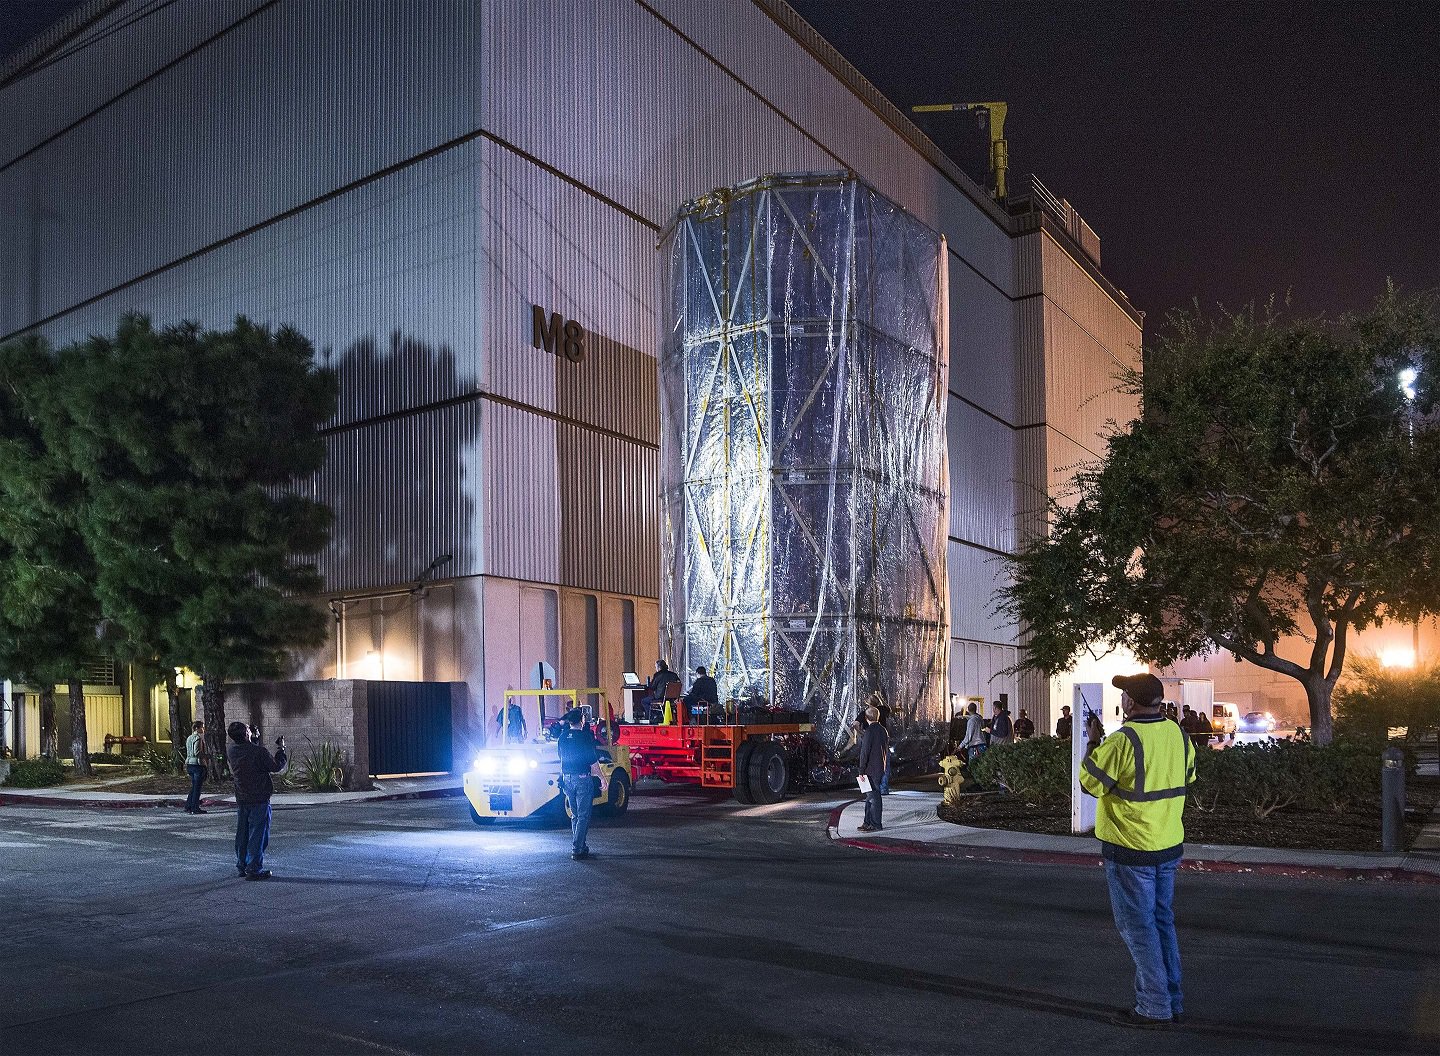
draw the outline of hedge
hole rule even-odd
[[[1222,809],[1246,810],[1261,820],[1286,809],[1343,813],[1378,795],[1380,782],[1380,756],[1387,742],[1374,738],[1346,737],[1323,747],[1308,742],[1274,741],[1233,745],[1222,750],[1201,749],[1196,752],[1197,779],[1190,791],[1189,806],[1203,811]],[[990,747],[970,765],[970,777],[984,787],[1002,788],[1032,804],[1053,803],[1067,801],[1070,788],[1070,741],[1040,736]],[[1406,761],[1413,770],[1413,757]]]
[[[1048,737],[1032,737],[990,747],[969,766],[971,778],[982,786],[1003,788],[1029,802],[1036,803],[1051,803],[1069,799],[1071,741]]]
[[[5,786],[23,788],[39,788],[53,786],[63,783],[67,769],[57,760],[42,758],[30,760],[12,760],[10,771],[5,782]]]

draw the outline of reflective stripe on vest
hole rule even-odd
[[[1185,796],[1187,791],[1186,784],[1171,788],[1150,790],[1146,788],[1145,778],[1146,774],[1144,747],[1138,732],[1128,725],[1122,725],[1119,730],[1131,744],[1134,757],[1134,790],[1124,789],[1088,757],[1084,761],[1083,765],[1086,772],[1101,783],[1107,793],[1127,802],[1150,802]],[[1186,780],[1193,772],[1193,761],[1190,755],[1193,749],[1188,735],[1180,731],[1183,742],[1184,771]]]

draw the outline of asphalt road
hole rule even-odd
[[[233,813],[0,809],[0,1051],[18,1054],[372,1054],[528,1053],[820,1055],[906,1053],[1303,1053],[1440,1051],[1440,887],[1181,874],[1178,906],[1190,1023],[1158,1034],[1110,1026],[1105,1017],[1128,1000],[1132,968],[1113,930],[1099,870],[920,858],[833,846],[822,826],[832,800],[819,797],[744,812],[708,793],[642,789],[628,818],[592,832],[596,861],[572,863],[561,827],[476,828],[460,799],[277,810],[269,883],[245,883],[232,875]]]

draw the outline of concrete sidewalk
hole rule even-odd
[[[1088,836],[1057,836],[964,826],[940,820],[935,813],[943,795],[937,792],[895,791],[884,798],[884,829],[878,833],[862,833],[857,830],[863,819],[863,801],[857,800],[830,813],[828,836],[847,845],[880,851],[997,861],[1023,861],[1041,864],[1098,865],[1101,860],[1100,841]],[[1426,825],[1412,850],[1405,854],[1314,851],[1186,843],[1183,868],[1205,872],[1229,872],[1325,878],[1390,880],[1440,884],[1440,814],[1440,810]]]
[[[94,809],[158,808],[184,808],[186,795],[140,794],[105,790],[103,785],[78,786],[31,789],[0,788],[0,806],[27,806]],[[462,779],[458,774],[410,778],[389,778],[376,781],[374,791],[329,793],[277,792],[272,799],[273,809],[281,809],[401,799],[442,797],[462,794]],[[235,807],[234,795],[207,795],[201,801],[204,808],[226,809]]]

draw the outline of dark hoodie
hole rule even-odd
[[[274,757],[261,745],[253,742],[243,744],[231,743],[227,750],[227,758],[234,782],[236,800],[237,804],[254,805],[269,803],[274,791],[271,773],[284,773],[289,759],[284,749],[278,749]]]

